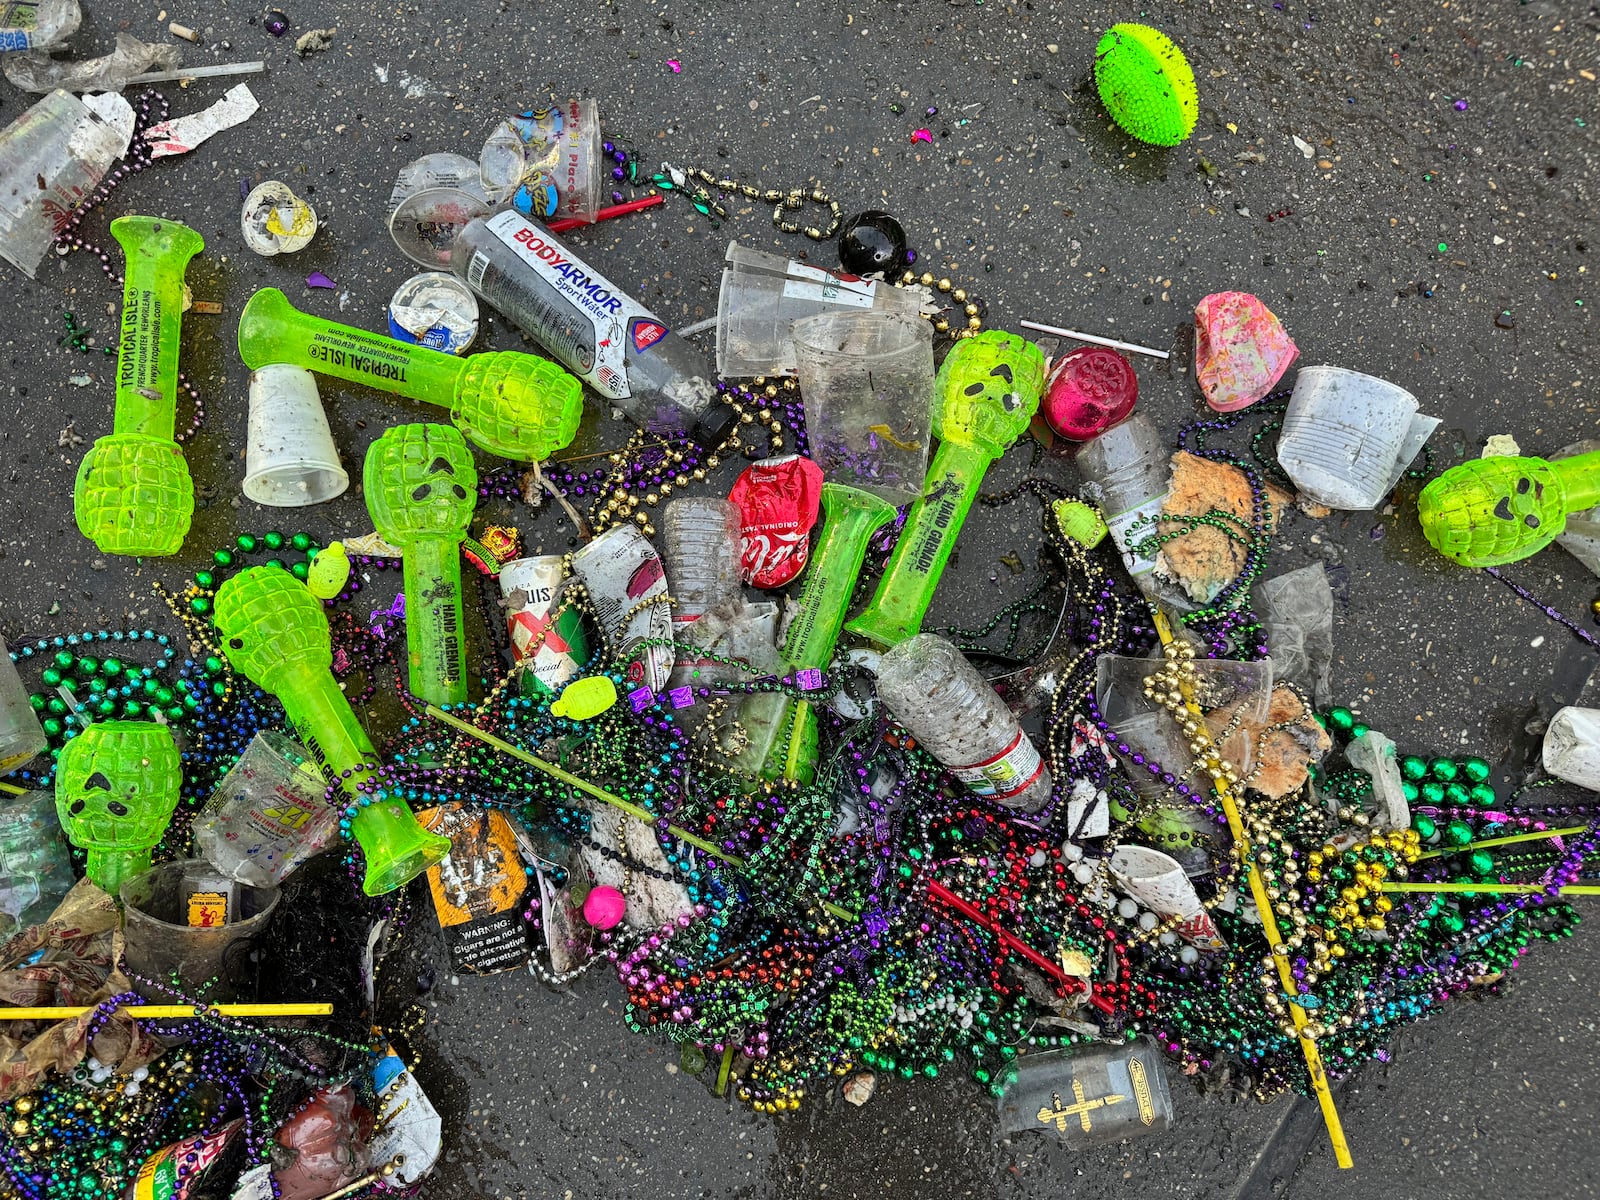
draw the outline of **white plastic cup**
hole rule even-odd
[[[253,502],[275,507],[302,507],[330,500],[346,491],[350,479],[341,464],[312,373],[289,364],[269,364],[255,371],[251,376],[244,493]]]
[[[1156,850],[1136,845],[1120,845],[1110,858],[1110,870],[1117,882],[1130,896],[1162,918],[1179,920],[1181,924],[1177,931],[1182,938],[1200,949],[1221,949],[1226,946],[1192,884],[1176,859]]]
[[[838,310],[902,312],[914,317],[920,312],[916,294],[879,282],[836,274],[797,260],[740,246],[737,242],[729,242],[720,288],[717,318],[717,371],[725,377],[795,375],[798,368],[792,334],[794,321]]]
[[[127,146],[127,136],[81,101],[61,89],[46,95],[0,133],[0,256],[32,278],[59,230],[73,211],[95,188]]]
[[[1366,510],[1376,507],[1399,481],[1405,470],[1438,425],[1439,419],[1418,414],[1418,399],[1402,387],[1376,377],[1334,366],[1313,366],[1300,369],[1285,415],[1278,445],[1278,459],[1299,490],[1314,501],[1340,510]]]
[[[1542,744],[1542,762],[1545,770],[1555,777],[1593,791],[1600,791],[1600,709],[1567,706],[1559,710],[1549,722]]]

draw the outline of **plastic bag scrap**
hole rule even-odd
[[[1333,598],[1323,565],[1319,563],[1269,579],[1257,587],[1256,610],[1266,628],[1275,680],[1291,682],[1307,689],[1319,710],[1331,702],[1330,670],[1333,647]]]
[[[120,91],[133,76],[152,71],[176,69],[181,64],[182,50],[175,45],[146,43],[126,33],[117,33],[115,50],[101,57],[83,60],[55,59],[48,52],[36,51],[6,56],[3,61],[3,71],[7,80],[23,91],[42,94],[58,89],[74,92],[99,91]]]

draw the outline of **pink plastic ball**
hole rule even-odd
[[[1137,380],[1131,365],[1122,355],[1107,347],[1085,346],[1072,350],[1055,361],[1046,384],[1043,414],[1051,430],[1060,437],[1075,442],[1089,441],[1126,419],[1132,413],[1138,394]]]
[[[603,886],[592,887],[583,903],[583,915],[586,921],[596,929],[609,930],[622,921],[626,910],[626,900],[622,893],[613,887]]]

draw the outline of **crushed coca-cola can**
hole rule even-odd
[[[809,551],[809,534],[819,515],[823,472],[815,462],[799,455],[786,455],[759,460],[746,469],[735,482],[728,498],[740,510],[742,547],[741,568],[744,581],[758,588],[780,588],[795,578],[806,565]]]

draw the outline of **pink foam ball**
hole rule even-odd
[[[603,886],[592,887],[583,903],[583,916],[590,925],[601,930],[609,930],[622,921],[626,910],[626,900],[622,893],[613,887]]]

